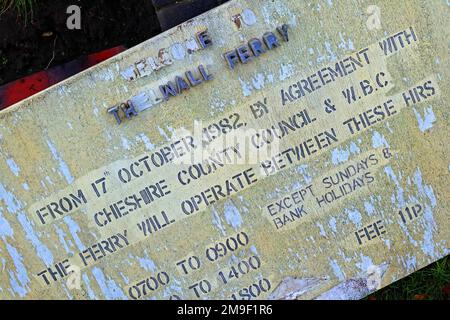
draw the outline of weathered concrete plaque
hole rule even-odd
[[[444,256],[449,253],[449,172],[448,123],[449,67],[448,62],[449,18],[447,1],[274,1],[233,1],[185,23],[0,113],[0,297],[36,299],[319,299],[360,298]]]

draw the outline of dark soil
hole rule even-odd
[[[21,14],[14,10],[9,10],[0,16],[0,85],[47,68],[76,59],[80,56],[101,51],[118,45],[133,46],[160,33],[160,26],[153,6],[150,0],[46,0],[37,0],[32,12],[27,15]],[[66,24],[67,18],[71,15],[66,13],[67,7],[74,4],[81,8],[81,30],[69,30]]]

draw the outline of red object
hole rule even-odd
[[[88,55],[62,65],[51,68],[47,70],[38,72],[31,75],[4,85],[0,87],[0,110],[4,109],[41,91],[73,75],[82,71],[107,59],[127,49],[123,46],[119,46],[101,52]]]
[[[450,295],[450,283],[448,283],[442,290],[445,295],[448,296]]]

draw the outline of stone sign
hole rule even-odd
[[[359,299],[449,254],[449,176],[448,117],[449,71],[448,58],[449,18],[447,1],[232,1],[174,28],[0,113],[0,298],[11,299]]]

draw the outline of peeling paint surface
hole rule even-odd
[[[383,18],[380,28],[366,29],[368,3],[336,1],[259,1],[234,0],[174,28],[0,113],[0,299],[242,299],[247,288],[260,288],[251,299],[359,299],[449,254],[449,164],[448,131],[449,76],[447,39],[448,11],[445,2],[416,1],[377,1]],[[200,77],[198,66],[203,65],[214,78],[163,99],[160,86],[192,71]],[[256,57],[249,48],[250,59],[243,64],[241,55],[233,70],[228,67],[224,54],[249,43],[250,39],[260,39],[265,52]],[[108,108],[130,101],[137,111],[118,124]],[[259,150],[261,157],[252,162],[223,164],[234,156],[241,161],[247,147]],[[201,48],[197,34],[206,30],[212,36],[212,46]],[[269,50],[263,39],[271,31],[280,44]],[[188,288],[200,281],[211,290],[204,294]],[[398,35],[404,37],[394,53],[389,50]],[[220,143],[230,136],[232,143],[225,148]],[[237,277],[227,277],[240,268],[245,271]],[[281,26],[288,28],[288,41],[283,36]],[[74,267],[65,275],[57,271]],[[153,288],[143,292],[142,285]],[[336,12],[346,13],[343,20]]]

